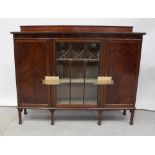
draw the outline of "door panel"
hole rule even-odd
[[[105,95],[105,104],[104,106],[112,105],[112,104],[116,105],[120,104],[131,105],[129,104],[134,105],[135,103],[136,94],[137,88],[138,75],[140,56],[140,49],[141,41],[135,40],[122,40],[116,41],[110,41],[107,43],[106,64],[106,75],[108,76],[112,76],[113,80],[114,80],[114,84],[112,85],[105,86],[104,91]]]
[[[56,66],[56,73],[58,77],[59,75],[60,80],[60,84],[57,88],[57,106],[71,106],[75,107],[76,105],[83,106],[87,106],[89,105],[97,107],[98,86],[94,84],[98,76],[99,68],[100,43],[98,42],[88,41],[84,40],[76,41],[67,41],[57,40],[56,42],[55,40]]]
[[[50,42],[46,40],[15,40],[15,54],[16,72],[17,82],[18,96],[18,100],[19,104],[26,104],[27,107],[31,104],[35,105],[33,106],[37,106],[40,104],[46,105],[50,104],[50,86],[47,86],[42,84],[42,80],[43,80],[45,75],[50,75],[51,68],[50,63]]]

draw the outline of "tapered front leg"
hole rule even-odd
[[[124,110],[123,113],[123,115],[126,115],[126,110]]]
[[[133,121],[134,117],[135,109],[131,109],[130,111],[131,115],[130,120],[130,125],[133,125]]]
[[[19,120],[19,124],[22,124],[22,113],[23,109],[18,109],[18,114]]]
[[[51,125],[54,125],[54,110],[51,110]]]
[[[98,125],[101,125],[102,115],[102,110],[98,110]]]
[[[27,112],[27,109],[24,109],[24,113],[26,116]]]

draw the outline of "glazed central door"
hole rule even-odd
[[[56,105],[59,106],[68,106],[72,107],[81,106],[81,107],[86,106],[92,106],[96,107],[97,106],[98,94],[98,87],[96,84],[97,79],[99,71],[100,44],[99,42],[87,41],[75,41],[57,40],[59,41],[55,41],[55,49],[56,57],[55,55],[56,63],[56,76],[59,76],[60,83],[56,87]]]

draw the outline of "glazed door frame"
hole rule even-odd
[[[57,75],[56,64],[57,64],[56,61],[56,43],[59,42],[67,42],[76,43],[89,42],[87,43],[91,42],[90,43],[94,42],[96,43],[100,43],[100,56],[103,51],[102,48],[102,41],[103,43],[102,39],[96,39],[92,38],[94,39],[90,38],[92,39],[86,38],[74,38],[76,39],[72,38],[74,39],[66,38],[56,38],[58,39],[53,39],[53,53],[52,58],[54,59],[52,59],[54,66],[53,72],[55,76]],[[54,95],[55,97],[53,101],[54,104],[52,105],[56,108],[82,108],[80,109],[85,108],[96,108],[100,107],[100,102],[98,102],[98,101],[100,97],[100,89],[99,87],[101,86],[96,86],[98,87],[97,90],[98,88],[97,95],[97,105],[87,105],[89,104],[83,105],[58,105],[56,99],[57,101],[56,96],[57,96],[56,93],[56,87],[58,86],[51,86],[53,87],[53,91],[55,95]],[[100,75],[100,67],[101,55],[99,58],[99,70],[98,75]]]

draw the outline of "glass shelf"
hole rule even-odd
[[[60,58],[56,60],[60,62],[63,61],[61,62],[66,61],[70,61],[68,62],[72,61],[75,62],[76,60],[76,62],[80,61],[85,62],[99,62],[99,59],[83,59],[75,58],[77,59],[71,58]]]
[[[93,83],[91,84],[97,83],[97,79],[85,79],[85,82],[83,78],[73,79],[69,79],[65,78],[67,79],[60,79],[60,84],[68,83],[72,82],[70,83],[85,83],[83,82],[87,83],[91,83],[89,84]]]
[[[100,81],[99,83],[98,79],[85,79],[85,81],[82,77],[81,79],[79,78],[77,79],[60,79],[59,82],[61,84],[73,83],[76,84],[77,83],[78,84],[82,83],[81,84],[85,83],[88,84],[103,85],[110,85],[114,83],[112,79],[112,81],[108,80],[110,81],[101,81],[103,82]]]

